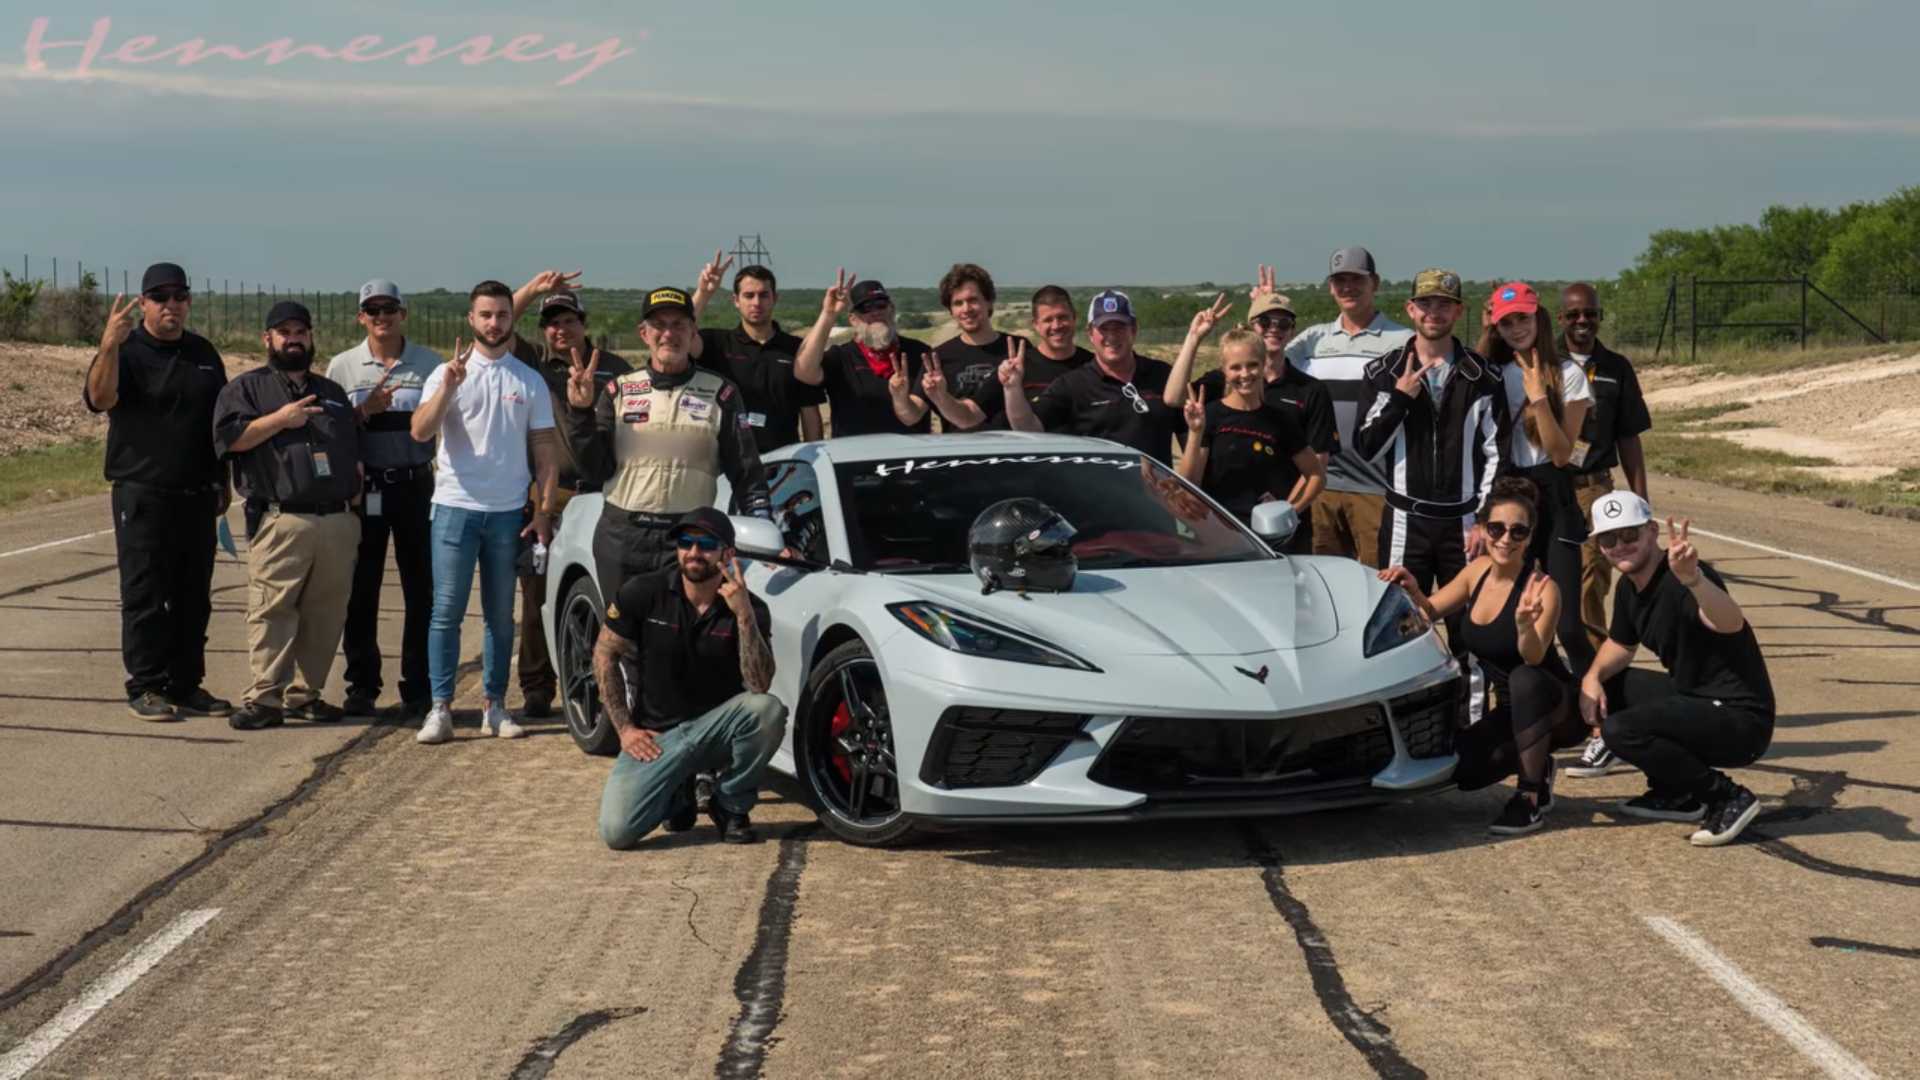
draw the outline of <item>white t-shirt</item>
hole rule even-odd
[[[528,445],[529,432],[555,428],[549,389],[543,379],[525,363],[510,354],[491,361],[475,352],[467,363],[467,375],[443,419],[436,462],[435,504],[493,513],[519,509],[525,504],[532,479]],[[443,364],[429,375],[421,392],[424,400],[431,400],[442,387],[449,367]]]
[[[1527,401],[1523,374],[1517,364],[1509,363],[1503,366],[1502,376],[1507,396],[1510,414],[1513,418],[1510,452],[1513,467],[1524,469],[1548,463],[1552,459],[1528,438],[1522,417]],[[1570,360],[1561,359],[1562,400],[1566,405],[1592,401],[1591,387],[1581,366]]]

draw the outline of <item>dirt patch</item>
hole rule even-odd
[[[74,347],[0,342],[0,385],[6,392],[7,408],[0,411],[0,454],[104,435],[105,418],[90,413],[80,401],[82,381],[93,351]]]
[[[1830,461],[1831,465],[1810,467],[1813,471],[1831,480],[1854,481],[1874,480],[1920,464],[1920,363],[1920,355],[1888,354],[1821,368],[1803,374],[1704,378],[1685,368],[1650,368],[1642,374],[1647,400],[1654,412],[1735,403],[1748,405],[1736,415],[1746,430],[1724,432],[1722,436],[1742,445]]]

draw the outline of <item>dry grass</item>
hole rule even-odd
[[[9,510],[42,503],[49,503],[105,492],[108,486],[102,475],[102,443],[90,439],[4,454],[0,454],[0,508]]]

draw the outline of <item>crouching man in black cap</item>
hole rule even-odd
[[[603,792],[598,828],[605,843],[616,851],[631,848],[664,821],[669,832],[682,832],[695,825],[694,781],[697,773],[710,770],[718,776],[710,813],[724,843],[753,843],[759,840],[749,821],[764,769],[784,737],[786,706],[768,693],[775,670],[768,605],[748,591],[734,552],[734,529],[724,513],[707,507],[682,515],[672,533],[677,565],[661,571],[628,577],[609,609],[593,658],[602,704],[618,732],[622,748]],[[640,667],[639,708],[630,712],[623,660]]]
[[[249,545],[248,639],[252,680],[242,708],[228,720],[233,729],[253,730],[280,725],[286,717],[322,722],[339,721],[343,712],[320,697],[344,631],[362,525],[351,506],[361,492],[362,434],[351,399],[336,381],[308,373],[314,352],[310,313],[302,304],[283,300],[269,312],[263,337],[269,363],[232,379],[218,396],[213,423],[214,450],[232,461],[237,485],[244,499]]]

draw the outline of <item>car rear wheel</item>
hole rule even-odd
[[[569,588],[561,602],[555,625],[556,655],[555,662],[563,711],[570,732],[577,746],[588,754],[610,756],[619,751],[618,736],[600,704],[599,691],[593,667],[593,654],[602,624],[602,608],[597,589],[590,575],[583,575]]]
[[[880,670],[865,642],[850,641],[833,649],[812,672],[806,692],[806,714],[796,731],[797,772],[818,805],[820,821],[837,836],[852,844],[880,847],[902,845],[918,834],[919,828],[900,808],[900,780],[889,709]]]

